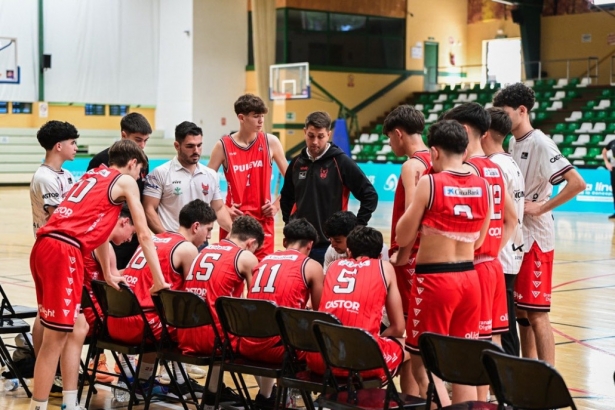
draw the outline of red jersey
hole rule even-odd
[[[254,299],[269,300],[280,306],[298,309],[305,309],[310,293],[305,275],[305,267],[310,258],[295,250],[283,250],[267,256],[254,268],[252,280],[248,289],[248,298]],[[240,345],[241,354],[249,355],[253,352],[259,352],[261,361],[266,359],[264,352],[270,352],[283,345],[279,336],[266,339],[260,339],[242,338]],[[281,359],[282,355],[277,355],[276,359]]]
[[[116,181],[122,174],[116,169],[102,165],[97,168],[86,172],[79,182],[75,184],[51,216],[48,222],[37,231],[37,236],[46,235],[53,236],[58,235],[68,239],[76,240],[75,246],[81,247],[81,252],[85,255],[107,241],[118,219],[123,203],[112,201],[111,191]]]
[[[445,171],[429,175],[431,190],[428,205],[423,216],[422,225],[442,232],[457,233],[479,233],[489,209],[488,185],[485,180],[470,173],[460,173],[452,171]]]
[[[388,289],[381,260],[375,259],[342,259],[331,263],[326,275],[319,310],[335,315],[343,325],[362,328],[375,336],[380,335],[380,325],[386,300]]]
[[[270,150],[266,133],[258,133],[256,139],[246,147],[239,146],[230,135],[223,136],[221,140],[226,160],[226,166],[223,171],[228,184],[226,201],[226,205],[239,204],[241,211],[259,220],[263,219],[261,212],[261,208],[266,202],[271,201],[270,187],[272,175],[272,167]]]
[[[475,250],[475,257],[482,255],[494,258],[498,257],[501,245],[503,225],[504,197],[503,197],[506,184],[503,174],[498,165],[485,156],[477,156],[468,159],[466,162],[476,170],[479,176],[485,179],[489,184],[493,197],[493,212],[491,216],[488,233],[483,243],[479,249]]]
[[[401,175],[400,176],[397,185],[394,197],[394,201],[392,213],[391,240],[390,252],[393,252],[399,248],[395,238],[396,238],[396,227],[399,220],[405,211],[405,188],[402,182]],[[418,151],[409,159],[416,159],[425,165],[427,171],[431,165],[431,157],[429,151]],[[413,247],[412,252],[414,254],[418,251],[419,243],[419,234]]]
[[[151,297],[150,290],[154,283],[150,269],[140,245],[135,252],[123,274],[124,278],[137,297],[141,306],[145,311],[154,309],[153,301]],[[177,232],[164,232],[154,235],[152,238],[160,264],[161,270],[165,281],[171,285],[171,289],[177,290],[181,289],[184,281],[183,272],[179,272],[173,265],[173,254],[175,250],[181,243],[185,242],[185,238]]]
[[[244,277],[240,274],[237,264],[239,257],[243,250],[231,241],[224,239],[217,244],[210,245],[203,249],[192,264],[191,270],[184,283],[184,290],[197,294],[207,301],[221,338],[223,338],[223,333],[215,307],[215,303],[218,297],[225,296],[240,297],[243,291]],[[183,350],[188,352],[203,351],[197,347],[204,336],[200,328],[194,329],[178,329],[178,339]],[[205,342],[213,343],[213,340]]]

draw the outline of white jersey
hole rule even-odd
[[[325,254],[323,265],[323,269],[325,274],[330,264],[337,260],[348,258],[347,253],[337,253],[334,248],[330,245],[327,250]],[[384,243],[381,252],[380,259],[384,261],[389,261],[388,253],[389,249],[387,245]]]
[[[525,195],[526,201],[546,202],[551,197],[553,186],[564,181],[563,175],[573,168],[569,161],[563,156],[552,139],[548,137],[540,130],[532,130],[519,139],[511,138],[510,150],[524,177],[525,183]],[[550,211],[536,217],[527,215],[523,216],[524,244],[524,251],[528,252],[535,241],[543,252],[548,252],[554,249],[555,236],[553,215]]]
[[[157,212],[164,230],[176,232],[179,228],[179,214],[183,206],[196,199],[200,199],[209,204],[215,200],[222,200],[220,189],[218,173],[198,162],[193,174],[179,163],[175,156],[173,159],[157,167],[146,176],[143,195],[160,199]]]
[[[36,237],[36,231],[46,223],[50,215],[46,208],[51,207],[56,207],[61,203],[65,196],[72,187],[76,181],[71,173],[64,169],[57,171],[42,163],[33,176],[30,186],[30,193],[33,221],[33,231]]]
[[[501,168],[506,184],[506,192],[512,195],[515,206],[515,210],[519,218],[517,226],[511,237],[499,253],[499,257],[505,274],[516,274],[519,272],[523,257],[524,250],[523,225],[522,221],[524,210],[524,195],[525,183],[521,171],[511,155],[503,152],[490,155],[489,158]]]

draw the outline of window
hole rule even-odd
[[[88,116],[104,116],[105,114],[105,105],[97,104],[85,104],[85,115]]]
[[[109,105],[109,115],[112,116],[124,116],[128,113],[129,107],[128,105]]]
[[[404,70],[405,66],[405,19],[304,10],[283,8],[277,10],[276,47],[276,63],[285,63],[308,62],[312,65],[333,67]],[[248,65],[254,65],[251,13],[247,13],[249,30]]]
[[[7,114],[8,112],[8,102],[0,102],[0,114]]]
[[[12,113],[15,114],[31,114],[32,112],[32,103],[17,102],[13,102],[12,105]]]

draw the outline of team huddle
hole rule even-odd
[[[518,83],[499,91],[490,110],[475,103],[460,104],[429,128],[426,146],[421,137],[425,124],[423,113],[407,105],[396,108],[385,119],[384,130],[396,155],[409,157],[403,165],[394,200],[390,248],[387,253],[381,232],[366,226],[377,203],[376,192],[358,166],[329,141],[331,120],[324,112],[311,113],[306,122],[306,149],[288,165],[279,139],[262,131],[266,107],[258,97],[245,94],[234,104],[241,130],[223,137],[214,147],[207,167],[200,164],[202,129],[187,121],[176,127],[176,157],[148,173],[143,149],[151,131],[145,118],[133,112],[122,119],[122,139],[94,158],[91,168],[78,182],[60,166],[75,157],[78,132],[71,124],[50,120],[36,136],[47,152],[45,162],[33,177],[31,193],[36,240],[30,259],[40,313],[32,332],[36,354],[34,395],[29,408],[45,410],[59,359],[63,381],[63,409],[79,409],[76,397],[81,349],[95,315],[80,310],[83,287],[91,293],[91,281],[101,279],[118,289],[121,281],[133,290],[146,314],[147,324],[139,317],[108,320],[109,335],[125,343],[139,343],[146,325],[158,339],[163,331],[151,295],[166,288],[193,292],[206,300],[221,332],[214,305],[219,296],[265,299],[285,307],[320,310],[335,315],[343,325],[363,328],[375,337],[392,372],[400,374],[402,392],[426,397],[428,380],[418,347],[418,338],[424,331],[467,338],[491,339],[506,346],[514,324],[515,303],[524,355],[554,362],[553,337],[548,320],[554,243],[551,210],[584,189],[583,180],[548,137],[531,127],[528,114],[534,103],[533,91]],[[285,352],[279,339],[230,339],[231,345],[244,356],[281,364]],[[171,335],[185,352],[209,354],[215,346],[212,328],[179,329]],[[188,384],[209,405],[214,403],[220,370],[214,366],[209,386],[201,386],[176,372],[179,387],[155,387],[172,398],[189,394]],[[276,380],[257,377],[259,389],[255,403],[262,408],[274,408]],[[453,385],[453,402],[485,398],[488,388]],[[282,198],[272,199],[270,185],[273,161],[285,177]],[[283,250],[274,251],[274,217],[281,207],[284,215]],[[153,383],[155,354],[144,355],[138,378]],[[350,191],[362,202],[357,218],[345,209]],[[320,355],[307,354],[303,357],[314,372],[325,372]],[[222,165],[229,188],[225,204],[221,197],[217,170]],[[237,401],[232,390],[223,385],[220,401]],[[219,243],[208,243],[216,220],[221,228]],[[510,156],[501,145],[511,130],[514,137]],[[319,180],[313,181],[311,167],[321,162]],[[436,387],[445,406],[448,395],[440,382]],[[564,181],[568,184],[551,198],[552,186]]]

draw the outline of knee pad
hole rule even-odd
[[[530,325],[530,323],[528,319],[526,318],[517,318],[516,320],[519,325],[525,327],[529,327]]]

